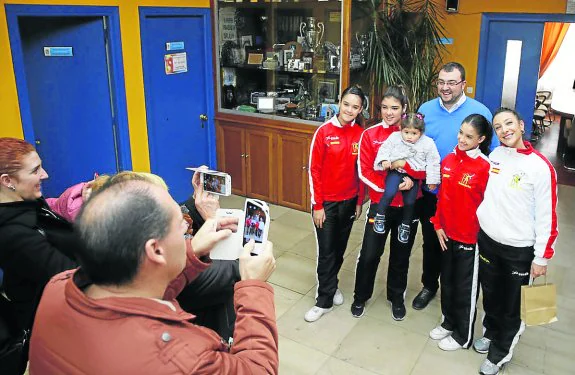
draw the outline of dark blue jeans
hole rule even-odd
[[[397,193],[399,189],[399,185],[403,182],[403,178],[408,174],[394,170],[390,170],[387,174],[385,182],[385,190],[377,208],[377,214],[384,215],[393,198]],[[402,191],[403,201],[404,205],[403,212],[402,224],[410,225],[414,215],[414,209],[419,187],[419,180],[413,180],[413,186],[411,189]]]

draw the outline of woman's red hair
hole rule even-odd
[[[35,151],[35,148],[29,143],[23,140],[14,138],[6,138],[0,138],[0,175],[3,174],[13,175],[22,168],[22,161],[25,156],[31,152]]]

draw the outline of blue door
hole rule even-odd
[[[506,60],[512,56],[507,56],[508,42],[513,41],[521,41],[521,51],[519,63],[519,73],[517,81],[515,108],[524,118],[526,135],[528,140],[531,132],[535,98],[539,71],[544,22],[514,21],[495,21],[485,17],[483,19],[478,68],[477,90],[476,98],[486,105],[492,112],[501,106],[504,81],[504,76]]]
[[[104,17],[19,17],[18,22],[29,105],[36,147],[50,177],[43,185],[44,196],[56,196],[72,184],[91,179],[94,173],[114,173],[118,171],[118,161],[115,144],[114,119],[109,74]],[[50,49],[50,47],[70,47],[62,49]]]
[[[149,140],[151,171],[165,179],[172,195],[179,202],[191,195],[191,172],[184,168],[205,164],[215,169],[215,137],[213,129],[213,88],[211,31],[209,13],[207,9],[157,8],[148,8],[142,7],[140,12],[148,136]]]

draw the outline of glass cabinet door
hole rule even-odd
[[[316,0],[285,1],[275,0],[239,0],[233,1],[218,1],[216,5],[217,33],[216,38],[218,51],[217,58],[220,73],[218,78],[219,98],[219,111],[237,114],[253,114],[266,117],[270,116],[317,122],[322,122],[336,112],[340,89],[342,16],[342,2],[337,0],[320,1]]]

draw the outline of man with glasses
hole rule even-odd
[[[425,115],[425,134],[433,139],[436,144],[442,160],[452,151],[457,144],[457,136],[461,124],[466,117],[471,114],[481,114],[491,121],[493,116],[486,106],[475,100],[465,96],[464,91],[466,84],[464,67],[456,62],[451,62],[444,65],[440,71],[437,80],[438,97],[421,105],[419,112]],[[441,269],[441,248],[433,225],[429,219],[435,215],[437,200],[436,191],[430,191],[426,189],[427,185],[423,184],[422,190],[423,196],[417,200],[416,209],[419,214],[423,237],[423,269],[422,278],[423,288],[413,301],[412,307],[417,310],[424,309],[435,295],[439,286],[438,281]],[[493,137],[492,149],[498,145],[497,137]]]

